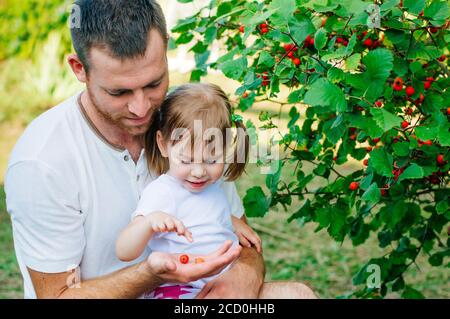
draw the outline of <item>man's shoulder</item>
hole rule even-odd
[[[28,160],[37,158],[43,154],[62,153],[66,150],[74,131],[74,126],[77,121],[76,96],[72,96],[59,104],[41,114],[29,124],[17,142],[10,156],[9,166],[21,160]]]

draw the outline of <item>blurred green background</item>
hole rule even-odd
[[[38,1],[34,0],[0,0],[0,180],[0,298],[22,298],[22,280],[15,257],[9,216],[6,212],[3,187],[3,180],[9,154],[27,124],[35,117],[83,88],[71,72],[65,61],[66,54],[71,52],[70,37],[67,22],[71,1],[57,0]],[[323,298],[335,298],[353,292],[352,277],[370,256],[380,256],[384,251],[378,247],[376,238],[371,238],[364,246],[354,247],[347,240],[341,245],[328,237],[325,230],[315,233],[313,225],[301,225],[296,222],[287,223],[287,219],[300,203],[294,203],[288,212],[273,210],[263,218],[250,219],[249,223],[259,232],[263,240],[264,254],[267,269],[266,280],[297,280],[308,283]],[[429,298],[449,298],[450,294],[448,270],[430,267],[425,256],[421,256],[416,266],[411,268],[405,279]],[[171,86],[189,81],[189,67],[195,63],[187,48],[180,48],[169,52]],[[170,28],[177,20],[193,12],[205,1],[200,0],[188,5],[181,5],[174,0],[161,1]],[[237,182],[239,193],[243,197],[247,188],[256,185],[264,185],[265,177],[254,164],[249,164],[246,175]],[[246,119],[251,119],[257,126],[259,112],[263,110],[279,113],[279,106],[265,102],[257,104],[242,116]],[[233,100],[238,99],[232,94],[239,85],[218,74],[210,74],[204,81],[220,84]],[[283,107],[279,121],[280,127],[286,127],[288,106]],[[340,169],[344,172],[354,170],[360,162],[351,161]],[[279,97],[280,102],[287,96],[288,92],[282,91]],[[392,293],[389,298],[397,298]],[[305,165],[304,170],[311,169]],[[284,169],[286,175],[290,170]]]

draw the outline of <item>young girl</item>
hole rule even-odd
[[[203,262],[206,255],[218,249],[227,241],[232,241],[234,245],[255,246],[261,253],[261,240],[243,220],[231,215],[231,209],[221,184],[224,180],[233,181],[243,173],[248,155],[248,137],[241,122],[232,120],[230,103],[226,95],[218,86],[203,84],[188,84],[179,87],[170,93],[155,115],[151,127],[146,135],[145,146],[149,169],[160,176],[144,189],[131,223],[120,235],[116,244],[116,251],[119,258],[124,261],[130,261],[140,256],[148,243],[151,250],[179,255],[177,263]],[[216,276],[212,276],[184,285],[173,283],[166,284],[145,295],[146,298],[194,298],[205,284]],[[230,129],[234,125],[238,132],[233,139]]]

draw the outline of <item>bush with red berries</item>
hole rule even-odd
[[[196,66],[190,80],[197,81],[211,69],[221,70],[225,76],[242,83],[236,92],[239,110],[246,112],[256,102],[268,100],[290,108],[286,134],[281,132],[280,144],[286,152],[275,171],[266,178],[266,191],[260,185],[248,189],[244,201],[247,217],[263,217],[272,206],[280,205],[293,213],[288,221],[299,220],[303,223],[315,223],[337,241],[351,240],[354,246],[364,244],[372,233],[376,234],[380,247],[386,249],[386,255],[372,257],[354,276],[353,281],[359,288],[351,296],[360,297],[380,297],[392,291],[401,292],[403,297],[421,297],[421,293],[405,282],[404,274],[414,265],[419,254],[425,254],[432,266],[448,267],[450,241],[447,233],[450,217],[449,161],[450,157],[450,101],[448,57],[449,38],[449,4],[445,1],[390,0],[374,6],[374,1],[351,0],[307,1],[285,0],[260,1],[227,0],[208,4],[197,14],[180,21],[173,31],[175,44],[192,43],[191,50],[195,54]],[[369,273],[366,267],[376,263],[381,269],[380,287],[365,286]],[[263,128],[277,128],[274,120],[279,113],[263,112],[259,118],[265,122]],[[350,160],[361,163],[352,173],[345,175],[339,168]],[[216,60],[211,60],[210,51],[214,42],[226,51]],[[278,99],[281,86],[291,89],[287,100]],[[309,186],[316,179],[326,180],[326,186],[314,189]],[[315,165],[311,172],[302,171],[305,162]],[[281,174],[288,164],[295,164],[295,170]],[[301,203],[300,207],[293,207],[294,199]]]

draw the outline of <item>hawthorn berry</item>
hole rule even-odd
[[[438,58],[438,61],[442,62],[445,61],[446,57],[444,54],[442,55]]]
[[[406,94],[406,95],[411,96],[415,93],[415,91],[413,87],[412,86],[408,86],[408,88],[407,86],[405,90]]]
[[[242,33],[246,32],[245,31],[245,27],[242,25],[240,26],[239,27],[239,31]]]
[[[442,154],[438,154],[436,159],[439,166],[440,165],[444,165],[445,163],[444,159],[444,155]]]
[[[405,122],[404,120],[401,124],[401,127],[404,128],[408,127],[410,124],[409,122],[405,120]]]
[[[247,98],[248,96],[248,92],[244,92],[242,95],[242,98]]]
[[[363,45],[369,48],[370,47],[372,47],[373,43],[372,39],[368,38],[365,40],[364,39]]]
[[[363,164],[366,166],[368,166],[368,159],[364,159]]]
[[[367,148],[366,146],[366,151],[369,152],[371,152],[373,148],[369,146]]]
[[[372,141],[376,144],[377,143],[380,141],[380,138],[374,138]]]
[[[400,77],[398,77],[394,79],[394,81],[393,86],[392,86],[395,91],[401,91],[403,88],[403,79]]]
[[[431,84],[431,82],[427,81],[425,81],[424,84],[424,89],[427,90],[430,88]]]
[[[301,60],[298,58],[294,58],[293,60],[292,58],[292,62],[297,66],[299,66],[301,64]]]
[[[413,109],[409,107],[407,108],[406,108],[404,112],[405,112],[406,115],[411,115],[413,113]]]
[[[185,264],[187,264],[189,261],[189,256],[185,254],[182,255],[181,254],[179,258],[180,262],[180,263]]]
[[[351,182],[349,186],[349,189],[353,191],[357,190],[359,187],[359,183],[357,182]]]
[[[447,110],[447,115],[450,115],[450,107],[448,107]]]
[[[434,27],[430,27],[429,29],[432,34],[433,32],[433,34],[438,32],[439,30],[439,28]]]
[[[380,101],[376,101],[375,104],[377,107],[381,107],[382,106],[382,102]]]

